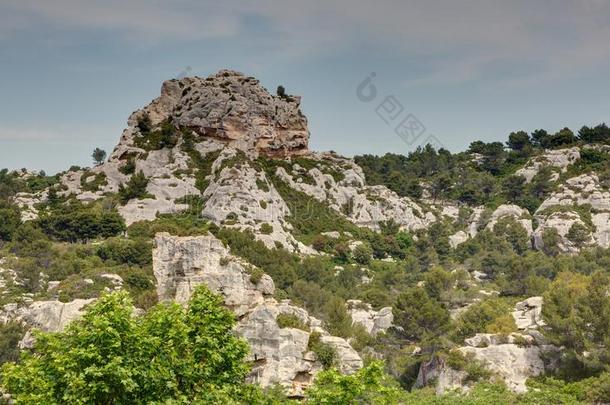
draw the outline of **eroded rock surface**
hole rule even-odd
[[[384,332],[388,329],[393,326],[393,317],[392,308],[390,307],[381,308],[379,311],[375,311],[370,305],[359,300],[347,300],[347,308],[354,324],[362,325],[367,332],[372,335],[375,335],[380,332]]]
[[[172,299],[186,303],[196,285],[204,284],[224,297],[225,305],[233,310],[240,317],[235,331],[247,340],[251,348],[250,359],[254,364],[250,380],[259,383],[264,387],[280,384],[288,388],[291,396],[302,396],[322,367],[314,352],[310,351],[309,342],[311,332],[315,331],[321,334],[321,341],[335,348],[339,370],[351,374],[363,366],[362,359],[344,338],[330,336],[322,327],[322,323],[304,310],[285,301],[279,302],[272,298],[274,291],[273,281],[266,275],[254,280],[249,272],[252,266],[231,255],[221,242],[211,235],[192,237],[176,237],[163,233],[156,236],[153,254],[153,268],[158,285],[158,293],[161,300]],[[281,328],[277,320],[280,313],[297,317],[307,330],[292,328]]]

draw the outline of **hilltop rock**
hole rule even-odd
[[[565,172],[569,166],[579,159],[580,159],[580,149],[576,147],[556,150],[548,150],[543,154],[533,158],[521,169],[517,170],[516,175],[525,177],[527,184],[536,176],[542,167],[546,167],[547,166],[559,169],[561,172]],[[558,176],[554,177],[556,181]]]
[[[170,118],[179,127],[190,128],[200,136],[219,140],[227,145],[235,147],[249,154],[261,153],[270,156],[287,156],[306,152],[308,148],[309,133],[307,127],[307,120],[300,110],[300,96],[272,96],[256,79],[231,70],[223,70],[206,78],[194,77],[170,80],[163,83],[160,96],[142,111],[136,113],[131,117],[137,121],[146,113],[154,125]]]

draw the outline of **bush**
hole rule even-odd
[[[11,240],[14,233],[21,223],[21,216],[20,212],[18,208],[14,206],[7,206],[4,208],[0,208],[0,218],[2,219],[0,222],[0,240],[9,241]]]
[[[142,171],[141,171],[131,176],[130,180],[127,183],[119,185],[118,195],[119,195],[120,202],[124,205],[132,199],[141,199],[146,198],[150,196],[146,191],[148,183],[148,180]]]
[[[319,332],[312,332],[309,337],[308,345],[308,349],[312,351],[316,354],[317,359],[322,365],[325,369],[329,369],[335,366],[337,361],[337,354],[335,349],[331,346],[321,341],[321,336]]]
[[[368,244],[359,244],[353,251],[353,257],[356,262],[362,265],[368,265],[371,260],[373,252],[371,248]]]
[[[97,248],[97,255],[104,260],[107,261],[111,260],[118,264],[138,265],[143,266],[150,264],[152,261],[152,246],[148,241],[141,239],[134,240],[128,239],[120,239],[117,238],[108,240]]]
[[[272,233],[273,233],[273,226],[267,223],[264,223],[260,226],[260,230],[262,234],[264,234],[268,235]]]
[[[293,314],[281,313],[276,318],[277,323],[280,328],[294,328],[303,330],[309,332],[310,328],[297,316]]]
[[[18,322],[14,321],[10,321],[6,323],[0,324],[0,365],[9,362],[16,362],[19,358],[19,353],[18,344],[25,334],[25,328]]]
[[[248,402],[251,389],[243,383],[249,368],[245,362],[248,349],[246,343],[233,335],[235,320],[233,313],[223,307],[222,299],[201,286],[196,289],[187,308],[177,304],[159,304],[142,317],[133,317],[133,305],[126,291],[105,295],[87,309],[82,318],[72,323],[63,333],[38,333],[32,354],[23,352],[20,364],[8,363],[2,368],[2,388],[10,393],[17,403],[189,403]]]
[[[84,205],[79,202],[73,201],[68,204],[59,206],[47,212],[42,213],[39,218],[35,223],[49,236],[61,241],[65,241],[74,243],[80,241],[84,242],[97,237],[105,238],[115,236],[125,231],[126,227],[123,218],[114,210],[109,210],[90,205]]]

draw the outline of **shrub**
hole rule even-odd
[[[105,261],[111,260],[119,264],[139,265],[143,266],[152,263],[152,246],[148,241],[141,239],[134,240],[128,239],[117,239],[109,239],[97,248],[97,255]]]
[[[0,240],[8,241],[12,239],[13,234],[21,223],[21,215],[18,207],[10,205],[4,208],[0,208],[0,218],[3,218],[0,222]]]
[[[294,328],[303,330],[309,332],[310,328],[297,316],[293,314],[281,313],[276,318],[277,323],[280,328]]]
[[[309,350],[310,350],[316,354],[317,359],[322,365],[324,369],[330,369],[336,365],[338,359],[336,351],[331,345],[321,342],[321,336],[319,332],[312,332],[309,337],[308,346]]]
[[[272,233],[273,233],[273,226],[267,223],[263,223],[260,227],[260,230],[262,234],[266,234],[268,235]]]
[[[371,248],[368,244],[359,244],[353,251],[353,257],[356,262],[362,265],[366,265],[370,263],[373,252]]]
[[[115,236],[125,231],[125,224],[123,218],[114,210],[109,210],[90,205],[84,205],[79,202],[73,201],[68,204],[59,206],[47,212],[41,214],[36,223],[46,234],[61,241],[74,242],[82,241],[84,242],[97,237],[105,238]]]
[[[19,322],[10,321],[9,322],[0,324],[0,365],[1,365],[7,362],[14,362],[18,360],[19,354],[18,344],[26,332],[24,328]]]
[[[87,309],[82,318],[72,323],[63,333],[38,333],[33,353],[23,353],[20,364],[9,363],[4,365],[2,371],[2,388],[10,393],[17,403],[209,403],[250,403],[251,389],[243,383],[249,368],[246,364],[247,344],[233,335],[235,316],[223,306],[221,298],[200,285],[196,290],[186,308],[176,304],[159,304],[142,317],[133,317],[133,304],[126,291],[105,295]]]
[[[91,172],[87,172],[82,175],[80,181],[81,187],[84,191],[97,192],[101,186],[107,185],[107,181],[106,174],[102,172],[96,174]],[[88,181],[92,176],[95,179]]]
[[[250,279],[249,277],[250,282],[251,282],[256,285],[260,282],[262,278],[265,274],[264,271],[258,268],[253,268],[250,272]]]
[[[148,180],[142,171],[141,171],[133,175],[132,175],[128,182],[119,186],[118,195],[121,203],[124,205],[132,199],[141,199],[146,198],[150,196],[146,191],[148,183]]]

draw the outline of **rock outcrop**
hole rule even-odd
[[[388,329],[393,326],[393,322],[394,318],[391,306],[382,308],[378,311],[375,311],[370,305],[359,300],[347,300],[347,306],[348,312],[352,319],[353,324],[362,325],[368,334],[375,335],[380,332],[384,332]]]
[[[94,301],[94,299],[77,299],[67,303],[56,301],[35,301],[23,306],[16,304],[9,304],[5,305],[0,313],[0,323],[5,323],[9,321],[17,321],[34,328],[49,332],[57,332],[63,330],[69,323],[82,315],[83,308]]]
[[[519,302],[515,305],[515,310],[511,313],[519,330],[529,330],[536,329],[540,326],[546,325],[542,318],[542,310],[543,298],[539,296],[531,297],[523,301]]]
[[[564,173],[570,165],[580,159],[580,150],[577,146],[572,148],[553,150],[548,150],[543,154],[533,158],[521,169],[517,170],[516,175],[525,177],[527,184],[536,176],[542,167],[550,167],[555,168]],[[555,176],[555,181],[559,176]]]
[[[224,297],[225,305],[233,310],[239,318],[235,332],[246,339],[250,346],[250,359],[254,365],[249,380],[265,387],[280,384],[287,387],[291,396],[301,397],[322,367],[315,354],[310,349],[309,340],[312,332],[318,332],[322,343],[329,345],[336,351],[338,368],[345,373],[352,373],[362,367],[362,359],[343,338],[330,336],[322,327],[322,323],[304,310],[285,301],[279,302],[272,298],[274,291],[273,281],[266,275],[256,276],[254,267],[230,254],[229,250],[212,235],[192,237],[175,237],[163,233],[156,236],[153,254],[153,270],[157,279],[159,300],[173,299],[186,303],[196,285],[204,284]],[[283,327],[278,322],[279,314],[285,314],[298,318],[304,329]]]
[[[231,255],[222,242],[211,235],[192,237],[174,237],[167,233],[156,234],[153,255],[153,268],[155,277],[157,281],[157,292],[160,300],[174,300],[180,303],[187,303],[197,285],[204,284],[223,295],[226,306],[233,310],[238,316],[242,316],[264,302],[266,297],[272,296],[274,292],[274,285],[272,280],[268,275],[264,275],[255,283],[251,280],[251,276],[245,269],[248,265]]]
[[[548,343],[544,337],[537,329],[545,324],[541,317],[542,305],[542,297],[532,297],[516,304],[512,315],[520,332],[507,335],[500,334],[478,333],[464,341],[465,345],[456,349],[464,356],[478,361],[496,376],[503,379],[508,388],[519,394],[527,391],[526,382],[528,378],[537,376],[555,368],[558,359],[561,354],[560,349]],[[463,370],[455,370],[450,367],[440,358],[435,357],[428,362],[422,363],[415,387],[421,387],[434,380],[438,395],[450,389],[459,389],[467,391],[468,387],[465,383],[467,375]]]

